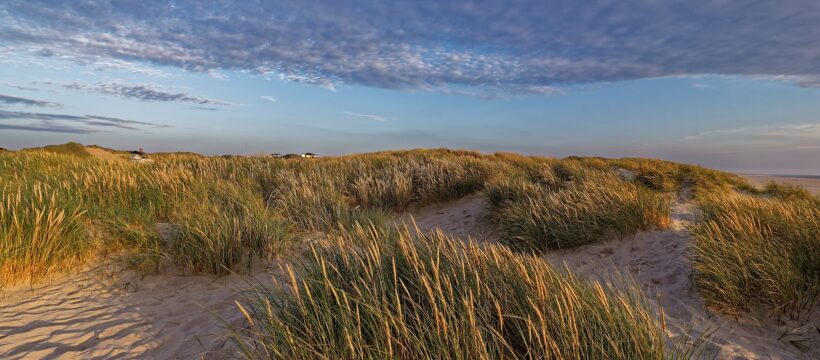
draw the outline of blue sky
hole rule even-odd
[[[557,156],[580,155],[656,157],[742,172],[820,174],[820,2],[804,0],[770,1],[512,1],[297,1],[11,1],[0,2],[0,147],[17,148],[72,141],[127,149],[142,147],[149,151],[194,151],[211,154],[314,151],[325,155],[430,146]]]

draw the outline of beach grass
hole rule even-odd
[[[797,318],[814,308],[820,299],[820,208],[816,199],[804,193],[788,190],[784,193],[781,187],[769,188],[774,192],[767,197],[733,193],[714,193],[700,202],[701,216],[694,230],[696,240],[693,263],[697,276],[696,284],[708,304],[727,313],[738,314],[749,312],[764,312],[770,315],[784,315]]]
[[[671,348],[665,340],[662,326],[636,289],[616,289],[606,284],[585,280],[555,269],[542,259],[513,251],[501,245],[481,245],[452,238],[440,232],[423,233],[416,229],[401,228],[392,230],[357,226],[316,246],[299,267],[286,267],[287,280],[279,287],[256,286],[236,305],[247,318],[249,328],[235,330],[232,336],[245,358],[330,359],[645,359],[686,358],[692,349]]]
[[[489,154],[441,149],[385,152],[316,159],[280,159],[264,157],[210,157],[183,153],[152,154],[153,162],[109,161],[83,155],[75,145],[0,153],[0,201],[0,287],[81,269],[103,257],[113,256],[141,271],[157,271],[170,264],[190,273],[224,274],[250,271],[255,263],[275,260],[286,253],[285,283],[271,288],[255,286],[236,305],[248,322],[248,328],[234,329],[230,336],[247,358],[496,359],[572,358],[651,359],[692,357],[698,348],[665,338],[664,319],[635,286],[606,284],[579,277],[567,269],[556,269],[538,257],[538,253],[575,247],[668,226],[672,199],[686,201],[689,193],[698,207],[692,258],[695,285],[709,308],[735,315],[754,313],[799,318],[817,307],[820,296],[820,200],[803,189],[774,183],[759,191],[735,175],[694,166],[648,159],[615,159],[574,157],[559,159],[503,153]],[[482,244],[393,225],[397,213],[458,198],[480,192],[486,199],[499,242]]]
[[[486,192],[490,203],[494,207],[492,215],[498,226],[499,236],[503,243],[517,250],[542,252],[548,250],[574,247],[605,239],[631,235],[639,231],[665,227],[669,221],[669,198],[663,194],[648,188],[637,182],[623,179],[613,172],[582,167],[576,164],[564,165],[560,164],[554,167],[542,166],[529,179],[507,180],[489,185]]]

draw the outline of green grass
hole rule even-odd
[[[0,204],[0,285],[17,282],[29,279],[34,280],[66,268],[70,268],[91,252],[92,248],[88,240],[89,233],[83,218],[83,211],[73,203],[60,201],[61,194],[46,186],[38,184],[33,186],[17,188],[14,192],[7,187],[3,188]]]
[[[233,332],[232,336],[245,358],[308,359],[656,359],[687,357],[690,349],[673,349],[667,347],[661,326],[635,289],[616,290],[607,285],[588,281],[557,271],[542,259],[514,252],[500,245],[481,246],[453,239],[441,233],[427,234],[359,227],[337,235],[313,250],[306,263],[294,270],[289,267],[290,281],[281,288],[255,287],[238,306],[248,319],[250,328]]]

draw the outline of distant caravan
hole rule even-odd
[[[277,153],[271,154],[271,157],[275,158],[284,159],[306,158],[316,158],[320,157],[317,154],[309,152],[299,154],[289,153],[284,155]]]
[[[138,162],[152,162],[153,160],[149,158],[147,154],[144,152],[143,148],[139,148],[139,150],[133,151],[130,152],[130,160]]]

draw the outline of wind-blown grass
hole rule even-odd
[[[272,258],[290,239],[301,237],[301,233],[331,232],[360,223],[387,224],[389,211],[405,209],[410,203],[421,204],[457,198],[482,188],[488,175],[497,165],[489,159],[471,152],[440,150],[382,153],[306,161],[251,157],[206,157],[188,154],[156,154],[150,164],[127,161],[104,161],[88,156],[82,144],[71,143],[42,149],[0,154],[0,186],[4,203],[0,223],[7,224],[0,231],[4,238],[0,248],[0,267],[6,268],[0,286],[25,278],[35,279],[54,271],[73,269],[102,253],[126,253],[144,267],[168,260],[191,271],[217,273],[246,268],[249,257]],[[161,239],[156,223],[169,223],[179,236],[172,239]],[[56,195],[51,201],[31,197],[32,188]],[[46,231],[48,242],[32,240]],[[55,221],[43,223],[39,213]]]
[[[0,285],[22,280],[18,277],[34,279],[44,276],[62,268],[72,266],[93,249],[87,240],[88,232],[83,221],[83,212],[79,206],[59,201],[57,192],[42,185],[36,185],[28,188],[20,188],[14,193],[7,188],[3,188],[3,194],[0,198]]]
[[[569,247],[666,225],[669,216],[667,193],[681,184],[690,184],[705,213],[697,229],[699,286],[710,305],[730,311],[743,311],[754,306],[791,313],[807,308],[817,298],[817,199],[800,189],[775,185],[759,192],[735,176],[697,167],[644,159],[569,158],[563,160],[507,154],[481,155],[473,152],[442,150],[398,151],[309,160],[286,160],[256,157],[207,157],[189,154],[155,154],[151,164],[124,161],[102,161],[85,155],[80,144],[67,144],[47,149],[0,153],[0,271],[0,286],[77,268],[103,254],[126,254],[150,265],[167,260],[192,272],[218,273],[247,269],[250,259],[271,259],[287,244],[304,237],[336,236],[359,224],[374,224],[380,228],[389,223],[390,213],[414,206],[454,199],[479,190],[487,194],[503,242],[516,250],[535,251]],[[172,227],[177,235],[164,240],[157,229],[158,222]],[[736,190],[768,198],[721,199]],[[612,169],[623,168],[636,172],[635,180],[620,179]]]
[[[193,271],[223,274],[230,270],[249,269],[253,258],[270,259],[288,242],[289,230],[280,217],[276,217],[260,197],[255,194],[246,187],[236,186],[223,180],[200,185],[200,189],[195,191],[203,195],[197,197],[195,202],[188,201],[186,207],[179,206],[172,220],[179,228],[178,236],[172,239],[168,247],[171,257]]]
[[[693,263],[697,274],[697,284],[707,303],[716,308],[734,314],[757,310],[767,311],[771,314],[783,314],[797,317],[817,304],[820,299],[820,207],[815,198],[794,199],[792,195],[786,196],[792,200],[783,200],[779,198],[762,198],[729,193],[715,193],[701,201],[702,214],[694,231],[696,238]]]
[[[555,270],[543,260],[496,245],[482,246],[453,239],[441,233],[428,234],[360,228],[338,235],[316,248],[306,264],[295,271],[288,267],[289,283],[280,288],[257,287],[238,305],[249,321],[251,328],[235,332],[232,337],[246,358],[307,359],[629,359],[661,359],[689,353],[666,348],[662,329],[635,290],[618,291],[606,285],[577,278]]]

